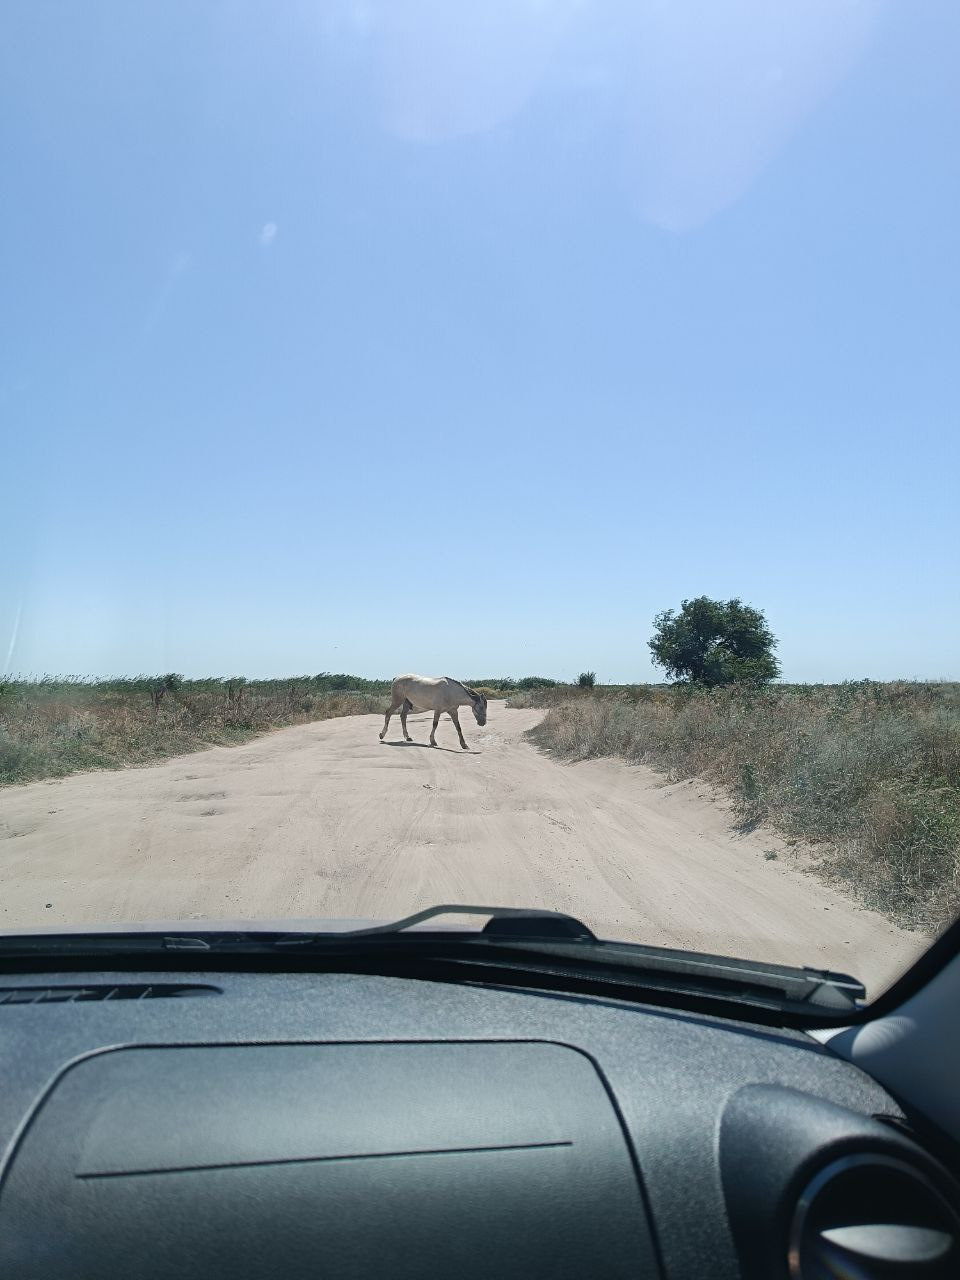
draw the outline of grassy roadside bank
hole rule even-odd
[[[960,684],[866,681],[832,686],[779,686],[706,690],[639,686],[590,692],[551,690],[512,697],[509,706],[545,706],[548,714],[529,736],[541,748],[567,760],[612,756],[652,766],[675,780],[699,776],[724,788],[732,798],[738,819],[746,827],[766,821],[790,838],[816,844],[818,873],[847,884],[863,903],[910,927],[933,931],[960,912]]]
[[[238,744],[274,728],[354,714],[385,711],[390,683],[326,675],[262,681],[239,678],[184,680],[172,675],[96,681],[52,678],[0,682],[0,784],[21,783],[91,769],[143,765],[210,746]]]

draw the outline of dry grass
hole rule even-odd
[[[359,689],[337,688],[350,678],[325,676],[248,682],[241,678],[180,681],[176,678],[154,677],[101,681],[49,678],[37,681],[8,681],[0,684],[0,783],[17,783],[95,768],[117,768],[148,763],[208,746],[240,743],[273,728],[346,715],[385,711],[387,697],[376,682],[356,680]]]
[[[726,788],[745,827],[768,821],[788,836],[818,844],[818,871],[850,886],[863,903],[915,928],[937,929],[960,912],[960,684],[859,682],[832,686],[775,686],[759,690],[732,688],[708,691],[642,686],[580,694],[557,690],[511,699],[510,705],[545,705],[552,708],[531,736],[540,746],[566,759],[615,756],[657,767],[673,779],[701,776]]]

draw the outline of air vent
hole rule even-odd
[[[209,996],[221,994],[220,989],[212,985],[194,984],[127,984],[94,984],[79,986],[60,986],[0,988],[0,1006],[60,1003],[75,1003],[111,1000],[131,1000],[135,1001],[160,998],[187,998]]]
[[[834,1280],[838,1277],[914,1277],[935,1280],[960,1274],[960,1221],[948,1201],[923,1174],[906,1162],[886,1155],[863,1155],[839,1159],[822,1170],[807,1187],[798,1205],[792,1225],[788,1261],[792,1280]]]

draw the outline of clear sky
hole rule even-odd
[[[0,667],[14,672],[274,675],[325,670],[570,676],[592,667],[603,681],[652,678],[646,645],[654,613],[693,595],[738,596],[767,611],[788,679],[960,677],[960,11],[958,0],[483,0],[234,3],[6,0],[0,9]]]

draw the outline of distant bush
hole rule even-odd
[[[151,681],[150,692],[155,715],[158,714],[166,693],[176,693],[183,686],[183,677],[175,673],[168,673],[165,675],[156,677]]]
[[[312,683],[316,689],[328,692],[335,692],[352,691],[370,693],[385,693],[390,691],[391,682],[387,680],[373,680],[342,673],[333,674],[324,672],[312,677]]]
[[[577,681],[578,686],[582,688],[593,688],[596,683],[596,673],[592,671],[584,671],[579,674]]]
[[[559,682],[550,678],[539,676],[528,676],[521,679],[516,682],[516,690],[525,691],[557,687]]]
[[[790,837],[818,843],[818,871],[847,884],[866,906],[883,911],[906,925],[932,930],[954,918],[960,910],[960,684],[862,681],[830,686],[783,685],[763,688],[735,686],[717,689],[642,686],[580,695],[579,689],[522,695],[553,707],[530,735],[540,746],[564,758],[618,756],[663,770],[673,780],[700,775],[724,787],[732,797],[737,818],[746,827],[769,821]]]

